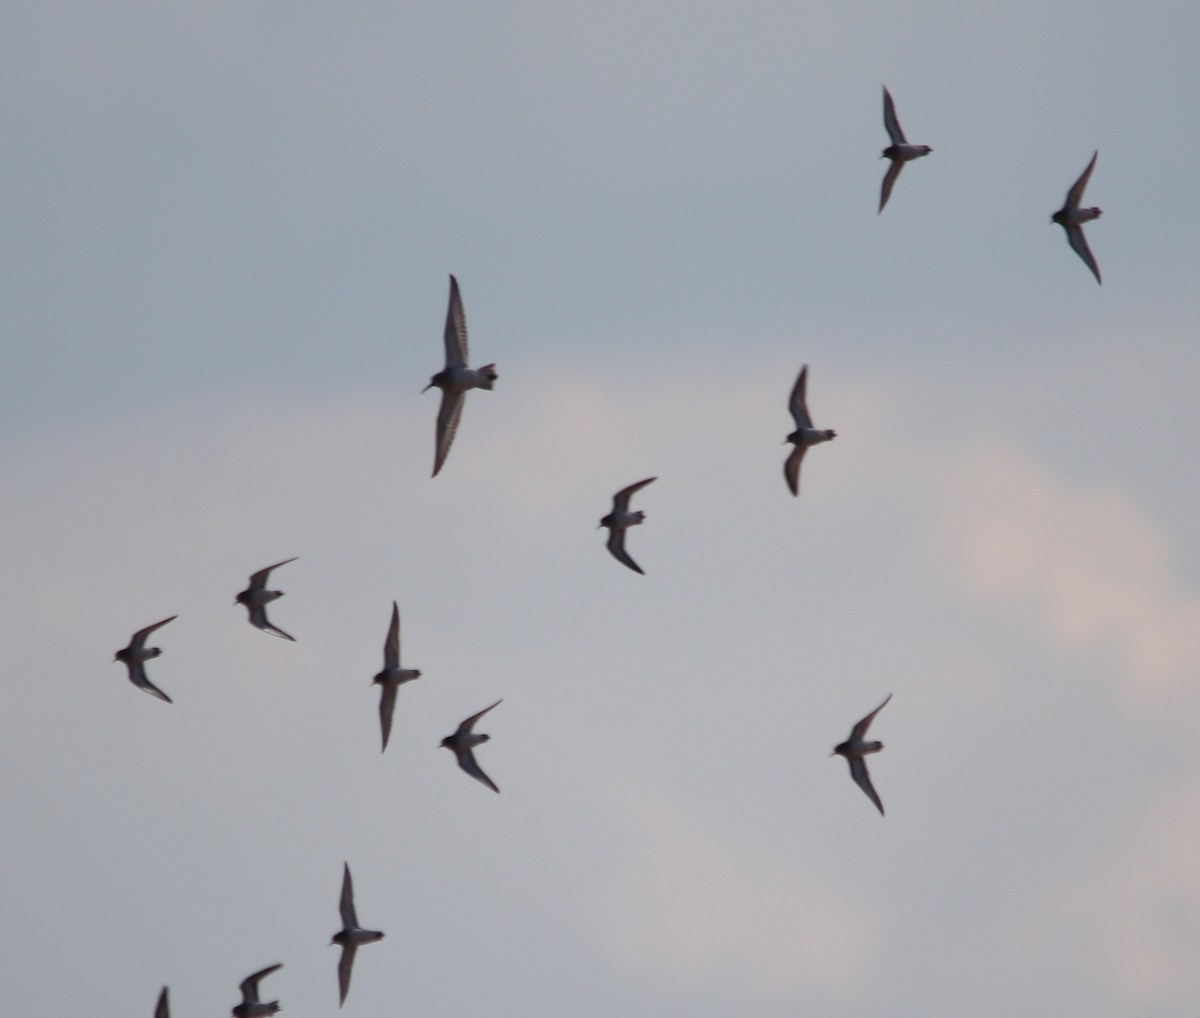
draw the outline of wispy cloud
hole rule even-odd
[[[1141,691],[1163,693],[1193,681],[1200,659],[1200,594],[1186,585],[1173,568],[1170,543],[1145,512],[1120,492],[1104,487],[1075,487],[1057,478],[1034,459],[1016,449],[998,446],[974,451],[950,470],[946,490],[953,547],[963,583],[978,598],[1018,610],[1057,645],[1070,651],[1102,651],[1112,654],[1128,684]]]
[[[870,965],[878,931],[865,906],[800,864],[692,816],[673,803],[643,793],[625,801],[626,817],[636,821],[630,841],[625,845],[615,875],[602,900],[612,951],[624,967],[670,975],[677,982],[719,988],[743,1001],[782,999],[801,989],[828,991],[850,987]]]

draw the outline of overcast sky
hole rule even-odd
[[[835,1016],[1192,1015],[1200,992],[1200,540],[1197,536],[1197,62],[1200,10],[1194,3],[301,3],[264,0],[187,5],[119,2],[10,4],[0,14],[1,203],[0,540],[0,655],[8,681],[0,723],[0,1014],[150,1015],[164,983],[176,1018],[227,1014],[247,973],[280,961],[261,989],[292,1018],[337,1014],[337,905],[343,860],[353,868],[360,921],[387,934],[358,953],[346,1016]],[[471,393],[447,466],[431,481],[438,394],[418,392],[440,368],[449,273],[462,285],[474,364],[496,362],[496,391]],[[424,675],[401,690],[389,749],[381,756],[375,688],[393,598],[402,609],[404,662]],[[788,395],[803,362],[815,425],[839,434],[807,455],[799,500],[783,484]],[[1105,210],[1086,230],[1105,282],[1099,287],[1049,218],[1096,149],[1086,201]],[[882,819],[829,750],[890,692],[871,732],[887,746],[869,765],[888,814]],[[628,545],[645,577],[612,560],[596,527],[615,490],[651,474]],[[935,150],[905,169],[880,216],[883,82],[910,140]],[[253,630],[233,598],[254,570],[296,554],[270,583],[287,593],[269,612],[295,644]],[[110,658],[135,630],[175,613],[147,670],[173,706],[139,692]],[[473,782],[437,744],[464,718],[499,699],[477,757],[502,794]]]

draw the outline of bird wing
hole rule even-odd
[[[1098,150],[1096,150],[1084,171],[1068,192],[1066,203],[1068,207],[1078,207],[1083,199],[1083,195],[1098,157]]]
[[[446,367],[465,367],[469,356],[468,349],[467,329],[464,310],[456,278],[450,275],[450,294],[444,336]]]
[[[854,726],[851,733],[851,740],[860,740],[864,739],[871,724],[874,718],[890,700],[892,695],[890,692],[883,702]]]
[[[1088,244],[1082,227],[1077,225],[1064,226],[1070,246],[1089,268],[1095,277],[1098,283],[1102,283],[1100,271]]]
[[[849,757],[849,764],[851,776],[855,782],[875,805],[881,814],[884,815],[884,808],[874,788],[864,759],[860,757]]]
[[[632,495],[652,482],[657,478],[651,477],[630,485],[617,492],[613,497],[613,501],[614,511],[628,511],[629,505]]]
[[[268,580],[269,575],[272,570],[296,560],[299,557],[292,557],[262,569],[252,574],[249,581],[251,590],[264,588]]]
[[[282,963],[276,963],[252,974],[242,981],[239,988],[243,996],[244,1003],[259,1003],[258,994],[258,984],[261,979],[282,967]]]
[[[800,371],[789,398],[788,407],[798,429],[812,428],[812,423],[806,402],[806,386],[808,365],[804,364]]]
[[[903,163],[897,159],[892,161],[882,181],[880,202],[877,214],[882,212],[889,199],[895,183],[903,167]]]
[[[398,609],[398,605],[394,600],[393,605],[393,611],[384,650],[384,668],[399,668],[400,662],[400,619]]]
[[[168,995],[168,988],[164,986],[158,999],[155,1011],[155,1018],[170,1018]]]
[[[461,722],[456,732],[458,736],[471,733],[476,722],[490,711],[500,704],[503,700],[498,700],[488,707],[473,715]]]
[[[382,682],[381,695],[379,711],[380,715],[382,738],[382,747],[381,752],[386,750],[391,731],[395,704],[397,696],[397,685],[392,682]]]
[[[795,497],[799,495],[799,477],[801,465],[808,448],[805,444],[796,444],[784,463],[784,475],[789,488]]]
[[[168,703],[173,703],[170,697],[152,683],[146,675],[143,663],[139,662],[127,662],[130,681],[136,686]]]
[[[476,761],[471,749],[456,750],[456,755],[459,767],[474,778],[498,794],[500,790],[489,777],[485,774]]]
[[[619,561],[637,573],[644,575],[644,572],[625,550],[625,528],[611,528],[607,542],[607,547],[610,553]]]
[[[352,879],[347,863],[344,863],[344,875],[339,906],[340,914],[344,929],[357,929],[358,925],[354,903]]]
[[[885,85],[883,89],[884,107],[884,124],[892,143],[896,145],[907,144],[905,136],[900,126],[896,113],[893,98]]]
[[[357,945],[347,943],[342,945],[342,952],[338,966],[338,975],[340,999],[340,1005],[344,1003],[349,990],[353,964],[357,947]]]
[[[177,618],[177,614],[169,617],[144,628],[133,634],[130,643],[130,648],[135,648],[144,646],[146,640],[149,635],[156,630]]]
[[[272,624],[267,617],[265,606],[255,606],[248,609],[250,623],[256,628],[290,641],[295,642],[295,638]]]
[[[435,462],[432,476],[437,476],[444,463],[453,442],[458,427],[465,398],[464,393],[443,390],[436,428]]]

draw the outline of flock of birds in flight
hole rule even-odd
[[[1069,190],[1062,208],[1052,214],[1051,221],[1062,226],[1066,233],[1069,245],[1087,266],[1100,284],[1101,275],[1082,228],[1083,224],[1099,218],[1103,211],[1097,207],[1082,207],[1081,201],[1099,154],[1096,150],[1083,172]],[[880,214],[886,205],[904,164],[933,152],[929,146],[909,144],[897,118],[893,99],[885,85],[884,90],[884,124],[892,143],[881,155],[892,161],[882,183],[879,210]]]
[[[467,391],[474,389],[492,390],[498,377],[494,363],[475,369],[470,367],[465,314],[457,279],[451,274],[449,303],[444,334],[445,365],[421,392],[437,387],[442,393],[436,426],[434,477],[442,470],[457,432]],[[807,364],[802,366],[787,403],[796,428],[784,440],[793,447],[782,466],[786,485],[798,497],[800,467],[809,448],[836,438],[835,430],[814,428],[807,404]],[[400,665],[400,611],[395,601],[384,646],[384,666],[372,681],[381,687],[379,711],[383,752],[387,749],[399,686],[421,677],[421,671]],[[349,865],[345,863],[339,907],[343,927],[330,941],[343,949],[338,966],[339,1006],[346,1001],[357,947],[383,939],[383,932],[364,929],[358,924]],[[1070,246],[1101,283],[1100,273],[1081,226],[1101,216],[1100,208],[1080,206],[1099,153],[1095,153],[1067,194],[1063,207],[1052,214],[1052,221],[1064,227]],[[853,780],[883,816],[884,806],[872,783],[865,758],[884,749],[882,742],[866,739],[870,724],[892,697],[889,693],[882,703],[853,726],[849,738],[837,745],[831,754],[845,757]],[[629,508],[633,496],[657,478],[650,477],[624,487],[613,496],[612,510],[601,519],[598,527],[608,529],[607,549],[617,561],[641,575],[645,573],[626,550],[626,530],[644,522],[645,512]],[[882,182],[878,212],[884,211],[904,164],[933,152],[929,146],[909,144],[899,123],[892,95],[883,87],[884,124],[892,143],[881,154],[891,162]],[[295,638],[269,621],[265,608],[284,594],[266,587],[272,571],[297,559],[292,557],[252,573],[247,588],[236,595],[235,603],[247,608],[249,623],[259,630],[292,642]],[[489,735],[474,733],[475,724],[503,701],[499,700],[461,722],[439,745],[453,751],[460,769],[495,793],[500,790],[478,764],[473,749],[489,740]],[[149,636],[178,617],[174,615],[136,631],[127,646],[116,652],[114,660],[125,664],[131,684],[170,704],[171,698],[148,679],[144,663],[161,655],[161,648],[145,646]],[[231,1009],[232,1018],[264,1018],[280,1011],[279,1001],[260,1001],[259,982],[283,966],[277,963],[252,973],[239,984],[243,1000]],[[169,1018],[168,988],[162,987],[154,1018]]]

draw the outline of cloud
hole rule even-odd
[[[1022,969],[1045,968],[1044,983],[1091,985],[1100,998],[1118,1002],[1120,1013],[1170,1013],[1200,993],[1200,975],[1194,962],[1200,947],[1200,876],[1194,864],[1195,846],[1200,835],[1200,815],[1194,795],[1195,769],[1163,790],[1126,830],[1133,833],[1130,842],[1115,851],[1106,851],[1089,865],[1081,866],[1057,887],[1041,884],[1019,905],[1008,929],[1008,948],[1021,958]]]
[[[799,990],[847,991],[870,966],[877,932],[867,909],[817,875],[808,873],[793,857],[782,858],[684,812],[676,804],[628,789],[623,804],[635,827],[611,883],[601,898],[602,924],[608,932],[611,950],[624,967],[673,977],[686,985],[726,991],[741,999],[781,999]]]
[[[966,462],[951,465],[945,492],[955,561],[966,587],[979,599],[1016,608],[1057,645],[1070,652],[1110,652],[1131,686],[1141,692],[1163,693],[1189,684],[1200,661],[1200,597],[1176,576],[1168,541],[1142,511],[1120,492],[1100,487],[1077,489],[1054,478],[1030,457],[1007,447],[973,450]]]

